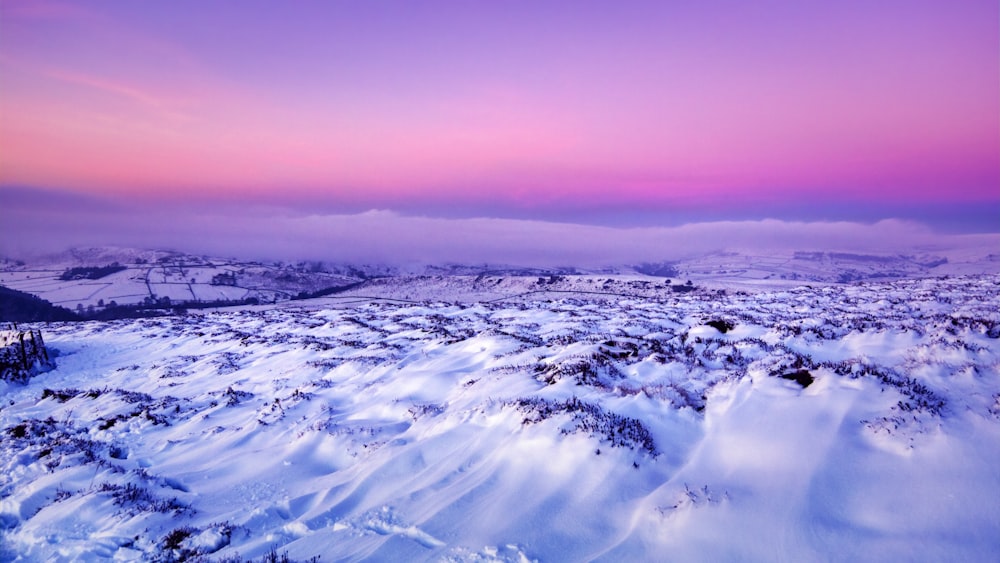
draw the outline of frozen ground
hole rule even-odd
[[[273,549],[294,559],[403,561],[856,560],[996,561],[1000,541],[1000,275],[796,287],[751,293],[649,291],[641,296],[540,292],[485,303],[400,302],[354,296],[154,319],[39,325],[57,357],[55,367],[24,384],[0,383],[0,560],[50,561],[260,558]]]

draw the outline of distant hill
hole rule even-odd
[[[67,309],[53,305],[48,301],[27,293],[0,286],[0,321],[13,322],[60,321],[78,320],[77,315]]]
[[[595,290],[596,278],[601,278],[597,291],[633,293],[641,288],[628,286],[634,281],[646,281],[648,291],[687,292],[689,287],[752,290],[820,283],[827,284],[996,273],[1000,274],[1000,257],[994,245],[975,239],[965,247],[921,249],[912,253],[864,253],[803,248],[774,251],[727,250],[632,264],[595,264],[540,267],[498,263],[334,263],[319,261],[267,261],[193,255],[174,250],[148,250],[118,247],[74,248],[55,255],[21,259],[0,257],[0,285],[36,296],[90,320],[139,316],[179,309],[199,309],[251,303],[266,304],[328,295],[368,294],[378,290],[380,297],[402,299],[433,296],[437,299],[492,299],[516,293],[544,291]],[[555,281],[558,277],[580,277],[576,280]],[[553,282],[534,283],[538,277]]]

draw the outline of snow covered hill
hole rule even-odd
[[[149,304],[171,304],[226,301],[274,302],[334,286],[345,285],[359,281],[358,272],[346,273],[319,269],[317,265],[305,263],[289,264],[203,257],[168,251],[154,251],[107,247],[70,250],[62,254],[28,262],[8,259],[0,262],[0,285],[33,294],[60,306],[82,313],[116,305]]]
[[[0,560],[38,561],[125,559],[234,561],[284,553],[296,560],[350,561],[789,560],[995,560],[1000,541],[1000,276],[979,276],[786,289],[759,293],[664,292],[648,297],[549,294],[470,304],[327,299],[152,319],[31,325],[42,330],[57,367],[25,383],[0,381]]]
[[[104,247],[75,249],[46,258],[29,260],[0,259],[0,285],[26,292],[91,318],[117,306],[174,307],[202,307],[216,302],[270,303],[337,292],[354,287],[352,294],[419,300],[425,299],[472,302],[497,299],[520,293],[537,292],[541,284],[554,291],[636,291],[643,282],[648,290],[692,282],[700,287],[757,291],[814,283],[831,284],[951,275],[1000,274],[1000,257],[989,244],[971,244],[954,248],[940,248],[921,252],[870,254],[822,251],[717,252],[701,254],[670,262],[617,265],[585,269],[573,267],[536,268],[491,264],[413,264],[407,265],[262,262],[191,255],[173,251]],[[615,288],[600,287],[609,280]]]

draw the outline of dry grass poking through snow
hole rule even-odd
[[[657,298],[577,298],[472,304],[366,304],[344,309],[272,308],[123,321],[39,325],[56,356],[56,369],[22,382],[0,382],[0,559],[49,560],[138,559],[231,561],[253,559],[516,561],[520,560],[657,559],[666,552],[680,559],[991,559],[1000,549],[1000,474],[1000,277],[986,276],[808,288],[756,294],[669,293]]]

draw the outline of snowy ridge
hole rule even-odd
[[[57,354],[55,369],[22,383],[0,382],[0,559],[39,561],[261,557],[275,549],[294,559],[410,561],[651,560],[724,560],[741,559],[992,560],[1000,548],[1000,343],[1000,276],[977,276],[784,289],[754,293],[661,291],[629,297],[578,293],[471,303],[318,300],[166,318],[38,325]]]

